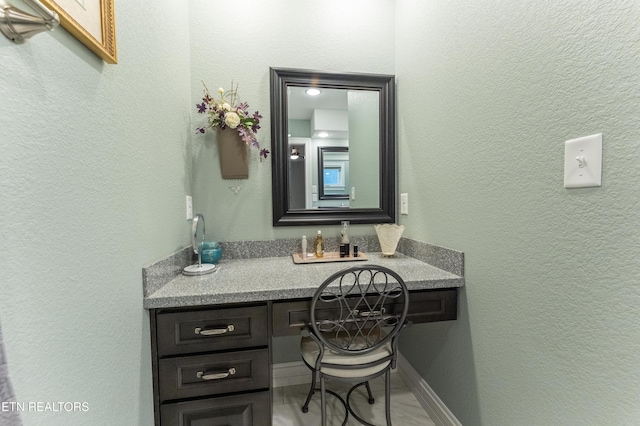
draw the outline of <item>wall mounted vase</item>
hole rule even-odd
[[[248,179],[248,159],[247,146],[241,138],[236,129],[226,128],[217,130],[217,143],[222,179]]]

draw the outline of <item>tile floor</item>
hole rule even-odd
[[[300,408],[306,397],[310,385],[306,384],[275,388],[273,394],[273,426],[305,426],[320,425],[320,396],[319,391],[314,395],[310,404],[308,413],[302,413]],[[393,372],[392,376],[391,408],[393,426],[436,426],[399,376]],[[368,404],[366,396],[366,390],[363,386],[351,395],[352,408],[364,419],[375,425],[385,425],[384,404],[384,378],[378,378],[370,382],[375,401],[373,405]],[[328,426],[340,426],[344,418],[344,407],[332,395],[327,395]],[[350,386],[334,382],[327,382],[327,388],[335,391],[344,398]],[[347,425],[352,426],[361,425],[350,416]]]

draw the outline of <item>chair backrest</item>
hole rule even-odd
[[[409,302],[409,294],[405,282],[397,273],[385,267],[370,264],[348,268],[336,273],[325,280],[312,297],[310,317],[313,333],[329,349],[340,354],[357,355],[374,351],[395,339],[405,323]]]

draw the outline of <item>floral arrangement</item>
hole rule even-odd
[[[260,160],[267,158],[269,151],[264,148],[261,149],[256,137],[256,131],[261,128],[259,124],[262,117],[257,110],[253,115],[249,114],[249,105],[245,102],[239,102],[238,93],[238,85],[234,86],[232,81],[230,90],[226,91],[222,88],[218,89],[219,98],[217,99],[211,96],[206,86],[203,81],[204,91],[204,96],[201,104],[196,104],[199,114],[208,114],[208,121],[207,125],[197,128],[198,133],[204,133],[209,129],[217,127],[221,129],[229,128],[236,130],[245,144],[250,145],[259,150]]]

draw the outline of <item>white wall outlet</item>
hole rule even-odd
[[[408,193],[402,193],[400,197],[400,213],[403,215],[408,215]]]
[[[351,187],[351,196],[350,196],[352,201],[356,199],[356,192],[355,187]]]
[[[602,133],[565,141],[564,181],[564,188],[591,187],[597,187],[601,186],[602,169]]]
[[[192,197],[187,195],[186,198],[186,220],[192,220],[193,218],[193,214]]]

